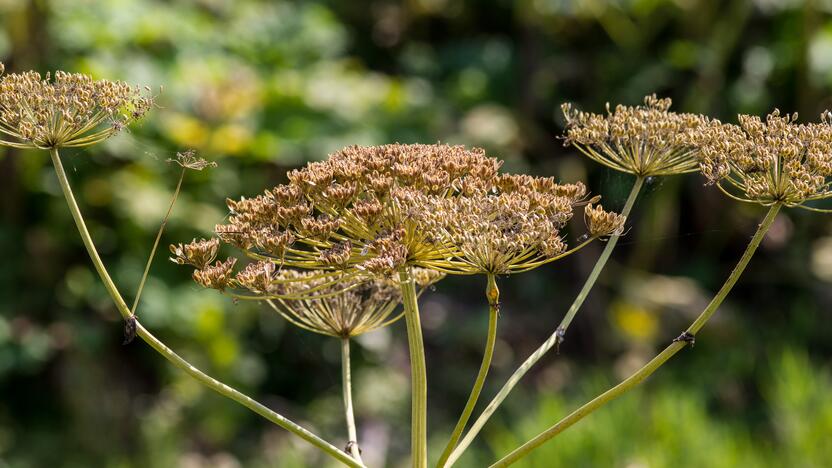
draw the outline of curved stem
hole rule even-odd
[[[562,341],[566,331],[594,285],[617,244],[620,235],[613,235],[609,239],[605,247],[579,293],[556,329],[515,371],[477,419],[460,443],[454,450],[449,459],[448,464],[451,465],[456,462],[478,434],[482,428],[520,380],[551,348]],[[644,182],[644,178],[637,177],[621,212],[623,216],[628,216],[632,209]]]
[[[425,356],[415,284],[408,268],[403,268],[399,273],[406,323],[411,367],[412,405],[411,435],[412,467],[417,468],[425,468],[427,464],[427,448],[426,437],[427,415],[426,411],[427,399],[427,382]]]
[[[491,467],[505,467],[517,461],[547,441],[582,419],[597,409],[633,388],[653,373],[674,355],[692,341],[694,336],[716,311],[741,275],[776,217],[782,205],[776,204],[771,206],[748,245],[741,258],[734,268],[726,281],[709,304],[680,337],[675,340],[659,354],[644,366],[619,384],[584,405],[542,433],[525,443],[497,462]]]
[[[178,355],[144,328],[140,323],[136,322],[136,333],[155,350],[177,367],[201,383],[220,394],[235,401],[272,422],[288,430],[350,467],[360,467],[364,466],[345,453],[309,431],[239,391],[209,376]],[[132,314],[106,269],[96,249],[71,189],[57,149],[52,148],[50,152],[53,164],[64,196],[85,246],[97,272],[110,296],[124,319],[132,319]]]
[[[489,274],[486,294],[489,304],[489,322],[485,349],[479,371],[465,407],[437,464],[439,468],[444,467],[461,436],[478,400],[491,364],[496,341],[497,329],[497,323],[500,309],[499,298],[499,291],[493,274]]]
[[[347,447],[353,458],[360,463],[364,463],[361,459],[354,414],[353,407],[350,362],[350,341],[349,337],[342,337],[342,373],[343,395],[347,428],[349,438]]]

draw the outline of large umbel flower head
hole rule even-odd
[[[251,258],[294,268],[386,276],[405,267],[421,267],[453,274],[505,274],[524,271],[560,257],[568,250],[559,231],[571,217],[575,206],[583,203],[587,191],[582,184],[557,184],[552,179],[500,174],[501,161],[487,156],[481,149],[469,150],[461,146],[392,144],[372,147],[348,147],[332,155],[325,161],[312,163],[288,174],[290,181],[252,199],[229,200],[229,223],[215,227],[219,238],[241,250]]]
[[[786,206],[813,209],[802,205],[808,201],[832,198],[832,118],[828,111],[821,116],[821,123],[796,124],[797,114],[782,116],[776,109],[763,120],[758,116],[739,115],[739,125],[713,123],[699,135],[701,170],[711,183],[715,183],[725,193],[736,200],[766,205],[780,203]]]
[[[568,102],[561,106],[567,123],[565,144],[574,145],[583,153],[597,162],[618,171],[629,173],[640,177],[663,176],[696,171],[698,165],[694,155],[696,149],[693,140],[699,129],[709,121],[706,117],[694,114],[670,112],[671,102],[669,98],[659,99],[655,94],[645,97],[643,106],[629,106],[617,105],[612,111],[608,103],[606,115],[577,111]]]
[[[44,149],[88,146],[102,141],[143,116],[152,105],[152,99],[139,89],[118,81],[94,80],[85,74],[74,74],[58,71],[52,76],[48,73],[44,79],[35,71],[2,75],[4,69],[0,63],[0,137],[0,145],[18,148],[35,148]]]

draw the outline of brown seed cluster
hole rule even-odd
[[[658,99],[655,94],[645,97],[643,106],[616,106],[612,111],[608,103],[606,115],[576,111],[569,102],[561,106],[567,121],[565,142],[576,146],[579,150],[592,159],[615,170],[643,177],[669,175],[695,171],[697,167],[693,138],[709,120],[702,115],[670,112],[671,102],[670,98]]]
[[[591,236],[598,237],[612,235],[622,235],[626,218],[620,214],[606,211],[600,206],[594,207],[590,204],[586,206],[584,213],[586,225]]]
[[[236,258],[229,258],[224,261],[218,261],[213,265],[207,265],[201,269],[195,269],[192,276],[195,282],[203,287],[223,291],[230,285],[233,278],[233,269],[237,260]]]
[[[234,246],[256,260],[267,260],[281,266],[328,271],[358,271],[386,277],[405,266],[415,266],[456,274],[492,273],[503,274],[524,271],[559,257],[568,249],[559,231],[572,215],[574,206],[583,203],[587,191],[582,184],[557,184],[554,179],[499,173],[501,161],[488,156],[480,149],[469,150],[461,146],[393,144],[373,147],[348,147],[331,155],[328,159],[288,173],[289,183],[274,188],[255,198],[227,201],[231,213],[227,224],[216,226],[216,232],[221,240]]]
[[[169,260],[181,265],[190,265],[199,270],[206,268],[216,258],[219,246],[219,239],[214,238],[209,240],[201,239],[198,241],[195,239],[191,242],[187,244],[170,245],[170,250],[173,255]]]
[[[763,120],[757,116],[739,115],[739,125],[714,122],[699,134],[701,171],[712,183],[716,183],[726,194],[738,200],[766,205],[781,203],[787,206],[799,206],[804,202],[832,197],[832,116],[827,112],[822,115],[820,123],[796,124],[797,114],[781,116],[777,109]],[[724,183],[740,192],[729,190]]]
[[[111,136],[129,124],[141,118],[151,107],[152,99],[145,93],[122,82],[102,80],[94,80],[85,74],[74,74],[58,71],[53,77],[48,74],[44,78],[36,71],[3,75],[0,79],[0,136],[0,145],[22,148],[41,148],[78,147],[92,145]]]
[[[257,294],[263,294],[262,285],[270,283],[268,287],[276,298],[269,303],[288,321],[301,328],[326,335],[346,338],[359,335],[393,323],[401,317],[401,313],[393,315],[401,301],[400,285],[392,278],[337,279],[323,278],[314,272],[301,272],[289,269],[274,273],[274,263],[268,262],[253,263],[237,275],[237,281]],[[417,268],[413,270],[414,280],[418,288],[423,289],[441,279],[442,275],[434,271]]]

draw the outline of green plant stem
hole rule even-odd
[[[139,284],[135,298],[131,308],[131,314],[135,315],[151,266],[161,238],[180,192],[186,171],[186,169],[182,168],[174,193],[166,213],[160,226],[155,239]]]
[[[349,450],[353,458],[360,463],[364,463],[361,458],[353,407],[350,362],[350,341],[349,337],[342,337],[342,375],[343,395],[345,411],[345,416],[349,440],[348,444]]]
[[[519,366],[477,419],[459,444],[453,451],[448,460],[448,465],[453,465],[473,441],[482,428],[520,380],[552,347],[559,343],[580,308],[599,277],[618,241],[620,235],[611,236],[584,284],[562,320],[551,336]],[[628,216],[632,209],[645,180],[639,176],[635,180],[621,213],[623,216]]]
[[[508,466],[524,457],[533,450],[573,425],[597,409],[633,388],[647,378],[673,356],[688,344],[682,337],[687,335],[692,339],[695,335],[715,312],[724,300],[743,272],[775,219],[782,205],[776,204],[771,206],[748,245],[745,251],[726,281],[709,304],[688,328],[684,334],[674,341],[648,363],[619,384],[587,403],[546,430],[522,445],[492,465],[491,468]]]
[[[399,272],[408,339],[411,370],[412,401],[411,434],[412,467],[417,468],[425,468],[427,464],[427,414],[426,410],[427,402],[427,382],[425,356],[415,284],[409,269],[405,268]]]
[[[499,301],[499,293],[494,274],[488,274],[487,279],[486,297],[489,303],[489,320],[486,344],[481,365],[468,399],[463,411],[437,464],[439,468],[444,467],[461,436],[477,402],[490,368],[496,341],[498,316],[500,308]]]
[[[209,376],[178,355],[137,322],[136,331],[138,336],[174,365],[201,383],[220,394],[233,400],[281,427],[285,428],[351,468],[364,466],[345,453],[309,431],[239,391]],[[114,303],[124,319],[130,319],[132,314],[106,269],[96,249],[74,196],[60,158],[58,150],[53,148],[50,153],[57,177],[69,208],[85,246],[97,272]]]

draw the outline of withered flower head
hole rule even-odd
[[[602,206],[593,207],[591,203],[585,207],[585,221],[590,235],[596,237],[615,235],[619,235],[623,233],[626,217],[617,213],[605,211]]]
[[[655,94],[645,97],[643,106],[617,106],[611,111],[608,103],[606,116],[575,110],[569,102],[561,105],[567,123],[565,144],[572,144],[593,160],[618,171],[629,173],[642,177],[678,174],[695,171],[698,164],[694,156],[695,148],[691,141],[696,132],[709,120],[705,116],[668,111],[672,103],[669,98],[659,99]]]
[[[236,263],[236,258],[229,258],[224,261],[218,261],[213,265],[207,266],[202,269],[195,269],[192,276],[195,282],[206,288],[215,289],[222,291],[226,289],[232,279],[233,268]]]
[[[769,205],[777,203],[805,208],[802,204],[807,201],[832,198],[832,121],[829,113],[823,113],[820,123],[796,124],[797,114],[782,116],[776,109],[763,120],[757,116],[739,115],[739,125],[714,123],[702,131],[699,138],[701,170],[711,183],[716,183],[721,190],[731,197],[741,201]],[[730,190],[723,184],[732,187],[737,190]]]
[[[460,270],[467,270],[472,273],[508,274],[526,271],[560,257],[568,249],[559,232],[571,217],[576,200],[560,193],[583,194],[583,190],[570,190],[557,185],[558,190],[541,190],[536,178],[521,176],[529,183],[521,186],[526,190],[492,193],[457,199],[442,199],[436,208],[426,215],[428,229],[433,232],[447,245],[454,245],[456,252],[449,253],[450,257],[435,264],[435,268],[442,269],[449,264]],[[502,186],[514,185],[503,182]]]
[[[554,179],[500,174],[501,161],[487,156],[483,150],[445,145],[392,145],[370,147],[349,147],[333,154],[325,161],[312,163],[288,174],[289,182],[252,199],[229,200],[228,224],[217,226],[216,232],[222,241],[232,244],[254,259],[271,261],[282,266],[329,271],[361,271],[384,277],[406,266],[424,267],[449,273],[468,274],[490,271],[511,272],[523,271],[522,262],[536,265],[545,258],[555,257],[566,248],[557,232],[571,216],[573,207],[585,201],[586,189],[582,184],[557,184]],[[489,252],[487,260],[475,251],[499,244],[502,254]],[[494,239],[491,244],[483,244],[476,239]]]
[[[186,264],[191,265],[200,270],[206,268],[216,257],[219,246],[219,239],[213,238],[209,240],[201,239],[198,242],[195,238],[191,243],[185,244],[170,245],[170,251],[174,256],[169,259],[173,262],[182,265]]]
[[[207,168],[213,168],[217,167],[217,163],[212,161],[208,161],[202,158],[196,156],[196,152],[193,150],[187,150],[183,152],[177,152],[176,157],[168,160],[168,162],[176,164],[185,169],[188,169],[196,171],[201,171]]]
[[[345,338],[356,336],[387,325],[394,322],[401,317],[401,313],[391,316],[401,302],[401,294],[398,282],[391,277],[365,278],[361,279],[351,278],[335,281],[320,278],[316,273],[284,270],[271,279],[274,294],[288,296],[295,295],[307,298],[293,300],[280,298],[275,299],[269,303],[285,318],[291,323],[307,330],[326,335]],[[442,275],[436,272],[429,272],[418,268],[412,271],[418,286],[422,289],[439,280]],[[259,272],[251,278],[262,278],[262,270],[270,268],[265,265],[253,268]],[[311,290],[315,290],[314,296],[307,293]],[[252,292],[259,293],[259,289],[252,289]],[[260,284],[254,284],[255,288],[259,288]]]
[[[56,71],[53,78],[48,73],[44,79],[37,71],[3,75],[0,79],[0,137],[0,145],[21,148],[51,148],[88,146],[102,141],[143,116],[152,105],[152,98],[138,89],[119,81],[93,80],[90,76]]]

